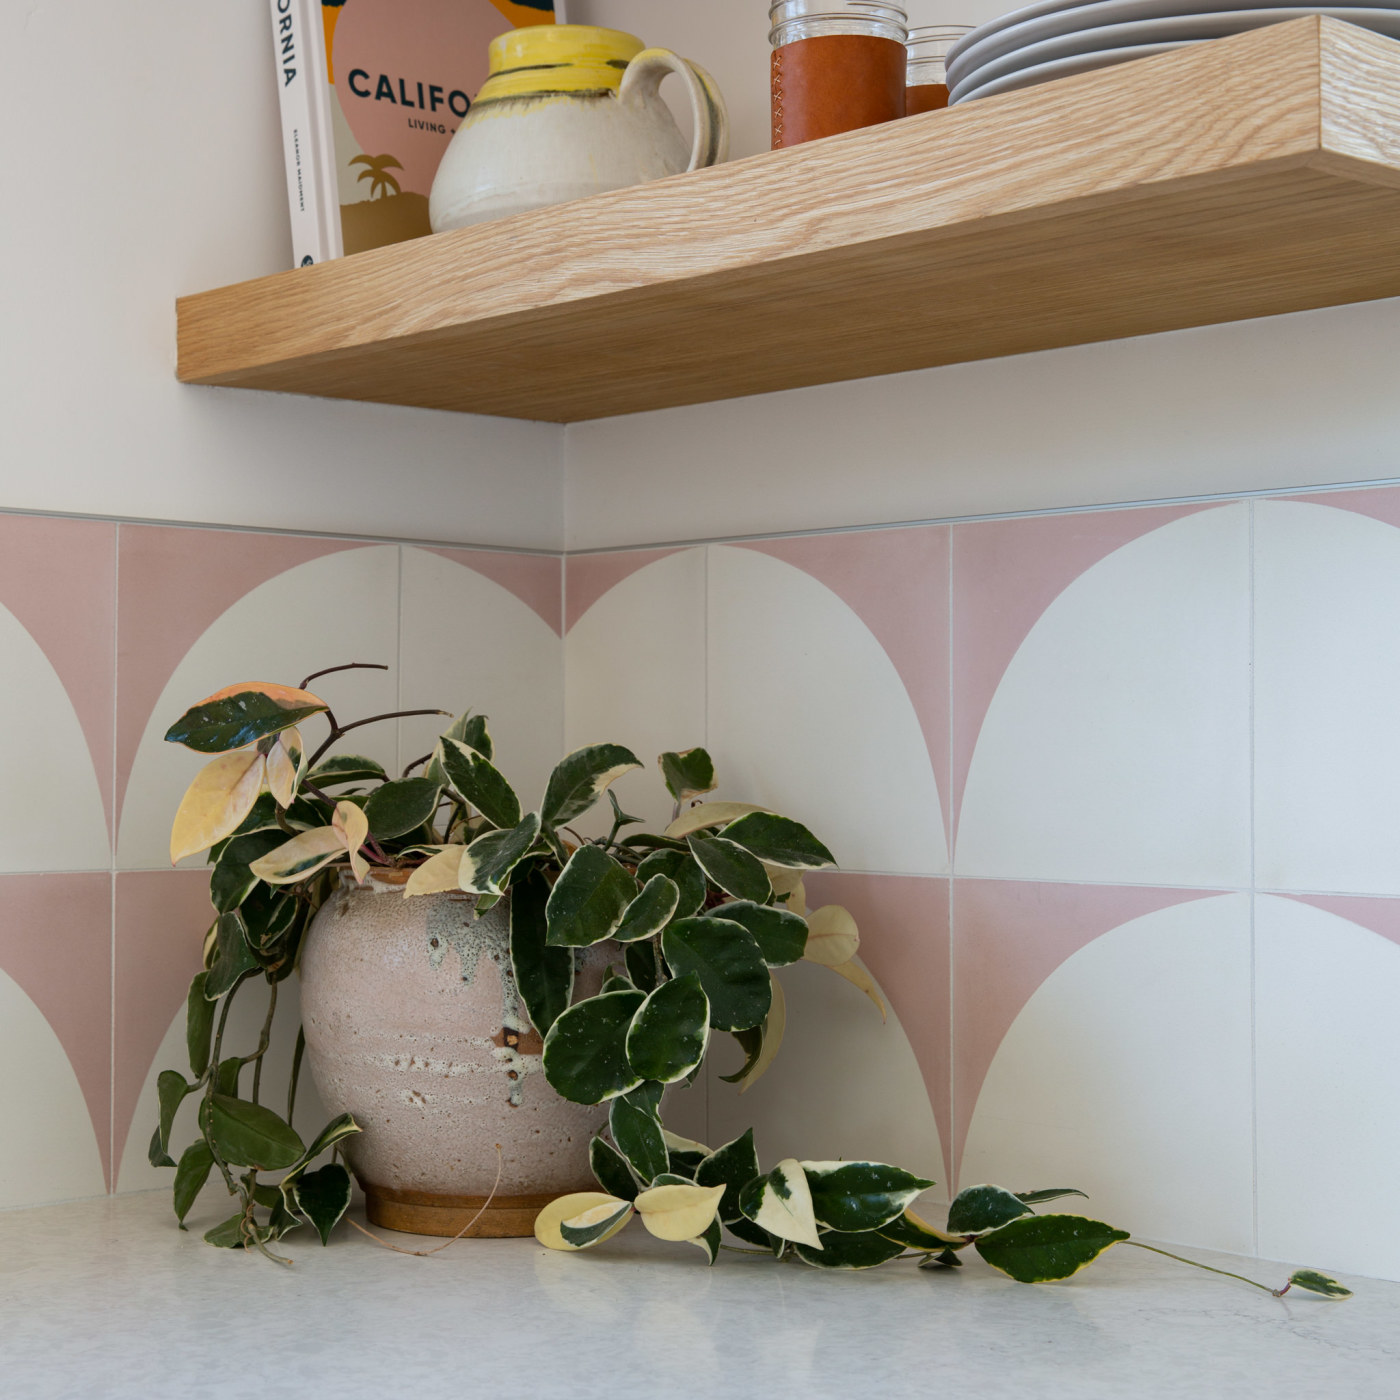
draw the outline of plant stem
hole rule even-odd
[[[259,1091],[263,1060],[270,1043],[271,1028],[277,1004],[279,983],[270,980],[269,1002],[258,1049],[252,1057],[255,1063],[251,1100],[256,1105],[259,1101]]]
[[[305,678],[298,688],[305,690],[311,681],[325,675],[341,672],[353,669],[378,669],[384,671],[389,671],[388,665],[377,663],[346,663],[318,671]]]
[[[771,1250],[727,1245],[722,1243],[719,1247],[723,1250],[751,1255],[759,1255],[770,1258],[774,1257]]]
[[[218,1024],[215,1033],[211,1054],[211,1061],[205,1098],[206,1107],[212,1104],[212,1099],[217,1087],[218,1075],[223,1037],[233,998],[241,981],[226,993]],[[205,1129],[205,1136],[212,1158],[220,1170],[230,1195],[237,1195],[237,1188],[232,1175],[212,1139],[212,1135]]]
[[[341,726],[328,711],[326,712],[331,732],[308,761],[306,769],[311,770],[330,747],[347,733],[365,725],[391,719],[432,715],[452,717],[450,713],[436,709],[417,709],[383,713]]]
[[[292,1125],[297,1090],[300,1071],[305,1048],[304,1026],[299,1026],[291,1071],[288,1095],[286,1119],[288,1124]]]
[[[403,770],[401,776],[406,777],[416,768],[430,761],[433,756],[432,751],[415,760],[408,764]]]
[[[1133,1240],[1123,1242],[1153,1252],[1181,1263],[1243,1282],[1277,1297],[1281,1296],[1286,1289],[1282,1290],[1271,1289],[1266,1285],[1241,1275],[1207,1265],[1198,1261],[1173,1254],[1165,1250]]]

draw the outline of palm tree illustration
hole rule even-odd
[[[402,163],[391,155],[370,156],[362,154],[355,157],[349,162],[352,166],[363,164],[366,168],[358,175],[358,181],[371,180],[370,199],[386,197],[391,192],[396,195],[401,193],[400,185],[389,171],[390,167],[402,169]]]

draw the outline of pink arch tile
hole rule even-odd
[[[112,712],[115,683],[114,661],[116,525],[101,522],[0,514],[0,601],[32,636],[53,667],[72,702],[88,744],[107,816],[109,832],[113,829]]]
[[[951,1158],[949,994],[949,881],[944,878],[827,872],[809,874],[805,880],[809,909],[833,902],[849,908],[862,934],[860,957],[887,996],[909,1040],[929,1094],[945,1159],[945,1180],[951,1180]]]
[[[1283,897],[1318,908],[1363,927],[1396,944],[1400,944],[1400,899],[1380,897],[1301,894],[1284,894]]]
[[[565,615],[566,631],[571,629],[588,610],[604,595],[634,573],[649,564],[681,551],[673,548],[592,555],[570,556],[565,561]]]
[[[364,546],[356,542],[242,532],[154,526],[121,526],[119,540],[117,608],[118,647],[117,732],[117,805],[121,803],[143,732],[159,696],[187,651],[223,612],[260,584],[304,562]]]
[[[944,807],[945,829],[950,819],[949,746],[949,529],[946,525],[848,532],[756,542],[744,546],[779,559],[811,575],[841,597],[864,622],[894,664],[918,716]]]
[[[113,1139],[113,1161],[119,1165],[143,1085],[166,1031],[186,999],[190,981],[201,968],[203,938],[214,916],[209,898],[209,876],[205,869],[117,873],[115,896],[115,993]],[[186,1062],[167,1066],[187,1073]]]
[[[952,745],[952,839],[974,750],[990,704],[1012,658],[1045,610],[1075,579],[1116,550],[1162,526],[1211,507],[1194,505],[1102,511],[976,522],[952,526],[953,654]]]
[[[113,1178],[111,1095],[111,1002],[112,876],[107,873],[0,874],[0,967],[24,990],[50,1025],[68,1055],[87,1104],[109,1188]],[[23,1066],[9,1066],[7,1073],[23,1073]],[[23,1125],[10,1125],[10,1130],[23,1131]]]
[[[954,1063],[952,1152],[955,1167],[959,1164],[981,1086],[1001,1041],[1034,992],[1068,958],[1099,937],[1132,920],[1178,905],[1215,896],[1218,891],[964,879],[954,881],[953,948]]]
[[[427,551],[472,569],[506,589],[537,613],[556,634],[562,635],[562,587],[563,560],[557,557],[488,551],[461,550],[431,547]]]
[[[1396,527],[1400,527],[1400,487],[1391,486],[1305,494],[1283,498],[1303,503],[1331,507],[1363,515]]]

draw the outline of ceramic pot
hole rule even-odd
[[[432,230],[439,232],[624,187],[723,161],[728,151],[728,121],[723,99],[705,70],[664,49],[646,49],[641,40],[619,31],[579,25],[546,25],[511,30],[490,45],[490,74],[443,156],[431,191],[429,213]],[[658,93],[662,79],[673,72],[682,80],[692,109],[695,131],[689,151],[671,112]]]
[[[542,1072],[542,1041],[528,1019],[511,974],[508,901],[477,917],[475,896],[453,892],[405,899],[401,885],[408,872],[383,871],[358,888],[348,877],[318,914],[308,933],[301,960],[302,1006],[308,1066],[328,1111],[352,1113],[364,1131],[344,1142],[348,1163],[365,1192],[369,1219],[384,1227],[424,1234],[455,1235],[482,1206],[496,1179],[498,1143],[504,1163],[497,1195],[470,1234],[490,1237],[530,1235],[538,1211],[559,1193],[596,1188],[587,1159],[590,1139],[606,1122],[607,1108],[571,1104],[550,1089]],[[600,945],[579,957],[578,990],[597,991],[610,952],[620,961],[616,945]]]

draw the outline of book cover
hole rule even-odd
[[[335,209],[329,212],[325,256],[335,257],[429,234],[428,196],[441,157],[488,73],[488,43],[507,28],[556,22],[555,0],[321,0],[319,95],[317,138],[329,173]]]

